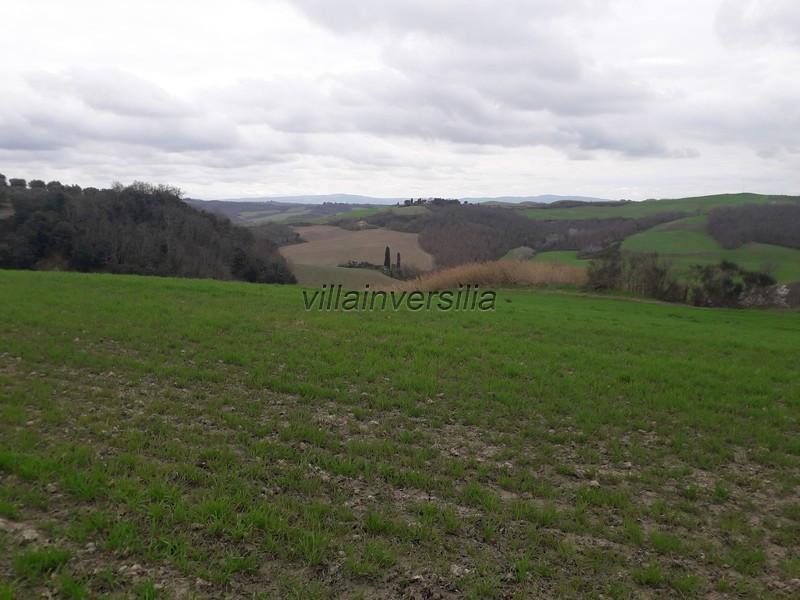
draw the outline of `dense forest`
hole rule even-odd
[[[137,182],[129,186],[116,185],[110,189],[83,188],[38,180],[8,179],[0,175],[0,218],[0,251],[0,268],[31,269],[51,269],[241,280],[266,283],[290,283],[295,281],[274,241],[232,224],[228,219],[192,208],[181,200],[181,192],[175,188]]]
[[[718,208],[711,211],[708,221],[708,232],[725,248],[736,248],[752,242],[777,245],[800,249],[800,204],[770,204],[768,205],[744,205]]]

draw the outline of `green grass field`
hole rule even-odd
[[[379,271],[370,269],[358,268],[350,268],[334,266],[301,264],[292,264],[290,267],[297,280],[298,284],[309,287],[319,288],[324,284],[330,285],[332,283],[341,284],[349,289],[362,289],[368,284],[373,287],[377,288],[381,287],[386,288],[397,284],[397,280],[391,278]]]
[[[633,202],[618,206],[583,206],[572,208],[538,209],[522,209],[523,213],[530,218],[546,220],[608,218],[638,218],[667,212],[682,211],[696,213],[707,213],[713,208],[721,206],[729,206],[745,204],[761,204],[773,202],[800,202],[800,196],[773,196],[758,194],[740,193],[742,194],[727,194],[677,199],[651,200],[640,202]]]
[[[765,272],[770,272],[779,282],[791,282],[800,281],[800,250],[767,244],[747,244],[735,249],[724,249],[705,231],[706,217],[700,216],[680,220],[660,225],[630,237],[623,242],[622,249],[640,252],[655,252],[667,258],[681,272],[686,273],[692,265],[718,263],[723,260],[731,261],[749,270]]]
[[[800,313],[703,309],[561,293],[499,292],[496,312],[305,313],[300,288],[210,281],[0,270],[0,598],[54,594],[66,597],[500,597],[797,597],[800,592],[800,380]]]

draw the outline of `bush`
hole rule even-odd
[[[682,300],[684,290],[677,282],[670,263],[662,259],[656,254],[621,252],[618,246],[610,248],[602,257],[591,262],[588,271],[588,286],[595,290],[614,290],[626,292],[637,296],[648,297],[668,301],[677,301]]]
[[[588,287],[595,290],[612,290],[626,292],[637,296],[646,297],[672,302],[683,302],[697,306],[716,307],[740,307],[758,304],[760,297],[766,303],[771,296],[770,291],[776,282],[767,274],[748,271],[730,262],[724,261],[716,265],[693,266],[687,282],[680,282],[668,262],[653,254],[622,252],[617,248],[613,248],[591,263],[588,272]]]
[[[686,302],[697,306],[724,307],[736,307],[741,306],[742,299],[757,290],[763,290],[775,284],[775,280],[767,274],[747,271],[735,264],[727,261],[723,261],[717,265],[697,266],[693,267],[691,280],[686,289]]]

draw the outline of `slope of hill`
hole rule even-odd
[[[776,245],[750,243],[734,249],[724,249],[706,230],[707,216],[696,216],[660,225],[646,231],[627,238],[622,245],[623,249],[638,252],[657,253],[670,261],[683,274],[693,265],[715,264],[723,260],[733,262],[749,270],[772,274],[779,282],[793,282],[800,281],[800,250]]]
[[[748,597],[797,597],[798,469],[800,313],[696,309],[679,306],[550,293],[500,292],[495,312],[370,312],[347,314],[304,310],[301,291],[295,287],[95,274],[0,271],[0,548],[0,592],[8,597],[66,596],[323,598],[332,597],[711,597],[729,592]]]

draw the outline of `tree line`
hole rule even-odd
[[[33,269],[50,269],[242,280],[267,283],[288,283],[296,281],[274,242],[233,224],[228,219],[192,208],[181,200],[182,193],[174,187],[137,182],[126,187],[116,183],[111,189],[84,188],[39,180],[7,179],[0,174],[0,204],[9,202],[14,214],[0,221],[0,268]]]

